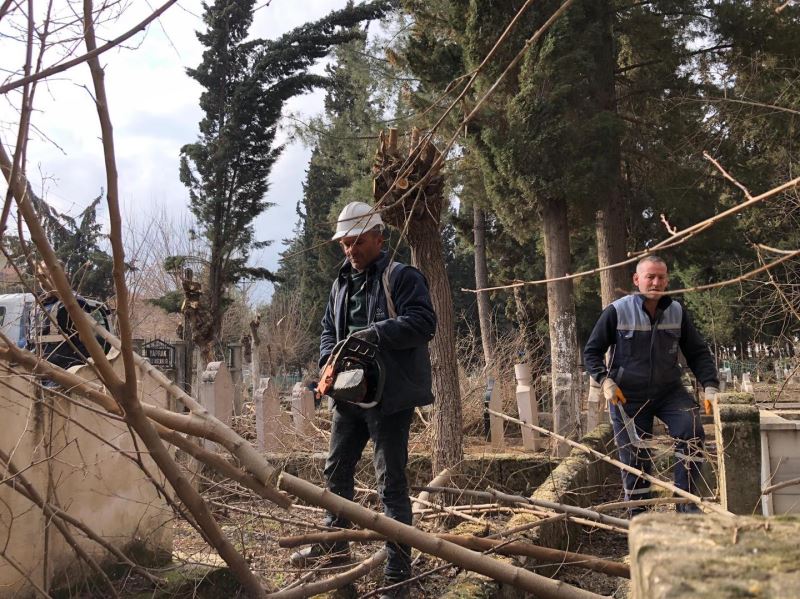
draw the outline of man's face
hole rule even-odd
[[[383,236],[381,232],[373,231],[369,231],[358,236],[346,237],[340,240],[340,245],[346,257],[356,271],[363,271],[373,263],[380,255],[383,244]]]
[[[633,276],[633,282],[641,293],[648,299],[658,299],[662,294],[656,292],[664,292],[668,284],[668,270],[665,263],[646,261],[639,264],[636,272]]]

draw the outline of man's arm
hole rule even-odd
[[[320,341],[320,352],[319,367],[321,368],[325,365],[337,342],[336,327],[334,320],[334,313],[337,290],[338,290],[338,278],[332,286],[327,306],[322,321],[322,331]]]
[[[707,344],[696,328],[687,310],[684,307],[681,328],[680,348],[686,359],[687,363],[697,379],[705,387],[719,387],[718,375],[715,363]]]
[[[584,366],[592,378],[599,383],[607,377],[608,373],[605,361],[605,355],[609,347],[616,343],[617,313],[613,305],[609,305],[602,313],[595,325],[584,349]]]
[[[434,312],[426,280],[420,271],[415,268],[407,266],[398,273],[397,279],[392,285],[392,297],[398,316],[395,318],[373,323],[378,336],[380,347],[393,350],[402,350],[426,345],[433,337],[436,329],[436,316]]]

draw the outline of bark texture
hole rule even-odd
[[[577,377],[577,348],[575,307],[572,279],[547,283],[547,295],[550,342],[554,431],[572,440],[580,436],[579,398],[576,391]],[[570,272],[571,257],[566,201],[544,200],[541,209],[547,279],[561,277]],[[553,448],[557,456],[567,456],[570,447],[561,442],[556,442]]]
[[[623,261],[626,257],[626,228],[624,208],[624,202],[620,192],[621,180],[621,152],[619,131],[612,128],[606,140],[605,164],[607,176],[602,179],[604,183],[597,191],[598,207],[596,214],[596,241],[599,267],[603,267]],[[602,50],[598,58],[598,67],[593,74],[593,89],[598,108],[616,119],[616,100],[614,72],[616,67],[616,60],[613,35],[613,8],[609,0],[596,3],[599,24],[602,29]],[[604,307],[623,295],[629,286],[626,267],[619,267],[600,272],[601,293],[602,303]]]
[[[435,439],[432,461],[434,471],[440,471],[454,466],[461,460],[463,453],[462,410],[456,359],[453,302],[445,266],[441,232],[441,215],[443,207],[443,178],[430,168],[439,155],[435,147],[425,140],[420,141],[416,130],[412,133],[409,153],[405,156],[400,155],[397,148],[397,130],[391,130],[387,139],[382,132],[374,166],[374,195],[378,203],[376,209],[381,210],[384,221],[401,229],[411,248],[413,265],[421,270],[428,280],[433,306],[437,316],[437,329],[430,346],[435,401],[433,422]]]
[[[480,206],[474,205],[474,225],[475,271],[476,289],[489,287],[486,249],[486,216],[484,211]],[[486,365],[488,366],[493,360],[495,342],[491,322],[491,306],[488,292],[480,290],[477,294],[477,304],[482,345]]]

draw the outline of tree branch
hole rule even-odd
[[[76,58],[40,71],[31,75],[0,86],[0,94],[4,94],[29,83],[43,79],[62,72],[98,56],[109,50],[114,48],[145,28],[153,21],[159,17],[178,0],[169,0],[143,20],[123,34],[90,52]]]

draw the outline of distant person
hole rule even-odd
[[[621,462],[652,474],[652,460],[646,448],[638,449],[632,445],[621,414],[621,409],[631,418],[639,435],[651,436],[654,416],[664,422],[675,441],[674,483],[682,490],[698,494],[703,453],[704,433],[700,419],[699,406],[683,385],[678,359],[680,350],[698,381],[703,385],[706,402],[713,402],[718,391],[719,381],[714,361],[706,343],[695,327],[688,313],[679,303],[663,293],[668,287],[668,268],[663,259],[653,255],[641,258],[632,279],[639,292],[614,301],[602,312],[584,349],[584,362],[589,373],[601,386],[603,394],[608,402],[616,442]],[[647,499],[651,497],[650,483],[634,474],[622,471],[625,500]],[[687,513],[697,513],[701,510],[694,504],[678,504],[677,511]],[[645,508],[631,508],[630,516],[642,512]],[[605,354],[611,348],[610,365],[606,365]],[[620,393],[626,400],[624,404],[620,401]]]
[[[386,515],[402,523],[412,524],[412,513],[405,471],[407,463],[409,433],[415,407],[432,404],[431,380],[432,376],[428,345],[435,332],[436,321],[426,280],[417,269],[392,261],[383,247],[383,223],[379,213],[366,203],[353,201],[341,211],[333,240],[339,241],[346,258],[333,284],[323,321],[320,348],[320,367],[324,366],[338,342],[352,336],[376,345],[384,368],[385,379],[382,393],[377,397],[376,387],[371,381],[361,402],[348,401],[331,394],[334,400],[329,452],[324,471],[327,486],[332,492],[349,500],[353,500],[355,468],[368,441],[373,441],[377,489]],[[394,585],[411,578],[410,547],[387,541],[388,556],[384,573],[384,586]],[[343,542],[314,545],[293,554],[290,559],[294,565],[305,565],[324,557],[349,558],[349,545]],[[408,597],[407,585],[385,591],[380,599],[395,599]],[[328,526],[348,528],[349,521],[329,513],[325,521]],[[368,381],[376,375],[368,373]]]

